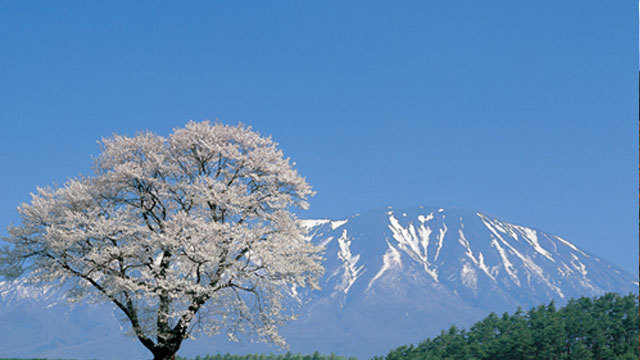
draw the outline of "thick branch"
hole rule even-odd
[[[153,352],[155,348],[155,345],[152,340],[145,336],[140,325],[136,310],[129,295],[124,290],[123,292],[127,301],[126,305],[117,299],[114,295],[110,293],[100,284],[89,276],[72,268],[70,265],[60,259],[58,259],[49,254],[45,255],[54,261],[63,268],[72,274],[81,278],[88,282],[105,296],[119,308],[122,310],[130,321],[134,332],[143,345]]]

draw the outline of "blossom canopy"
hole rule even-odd
[[[121,310],[134,335],[160,360],[174,355],[183,340],[200,332],[211,335],[223,332],[233,340],[241,333],[253,334],[260,340],[286,345],[277,328],[292,317],[287,296],[289,287],[318,287],[318,279],[322,272],[320,248],[305,240],[305,232],[291,210],[296,207],[306,209],[313,191],[274,142],[245,127],[191,121],[183,128],[177,129],[167,138],[147,132],[131,137],[117,135],[101,141],[102,151],[95,160],[93,175],[69,180],[63,187],[38,189],[31,202],[20,206],[21,225],[10,227],[0,259],[0,269],[6,274],[19,273],[36,283],[57,283],[64,286],[71,300],[91,299],[111,301]]]

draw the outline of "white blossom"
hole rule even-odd
[[[305,232],[290,209],[296,207],[306,209],[313,191],[274,142],[241,125],[233,127],[215,123],[192,121],[166,138],[147,132],[131,137],[117,135],[101,141],[102,151],[95,161],[93,176],[69,180],[63,187],[37,189],[30,202],[19,207],[22,224],[9,228],[8,246],[2,249],[0,263],[5,274],[16,274],[21,268],[32,282],[67,284],[69,300],[112,301],[122,312],[124,321],[131,325],[131,331],[158,359],[169,357],[177,351],[182,340],[200,333],[210,335],[225,333],[231,339],[237,339],[240,333],[254,334],[258,340],[286,345],[277,328],[293,316],[286,300],[286,289],[292,286],[318,288],[318,279],[322,272],[320,249],[304,239]]]

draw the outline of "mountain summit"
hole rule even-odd
[[[438,208],[419,208],[396,210],[389,208],[382,210],[375,210],[362,215],[355,215],[341,221],[319,220],[304,220],[313,241],[325,245],[328,272],[324,289],[348,297],[352,288],[363,295],[371,297],[382,289],[396,288],[399,283],[408,283],[419,278],[436,287],[448,290],[475,306],[488,309],[498,306],[509,305],[531,306],[552,300],[563,302],[572,297],[599,295],[607,291],[635,291],[634,278],[619,268],[606,262],[594,255],[581,250],[565,239],[526,226],[516,225],[476,211]],[[403,278],[401,282],[392,281],[398,277]]]
[[[296,288],[288,289],[298,306],[300,317],[282,330],[293,352],[331,352],[363,358],[387,353],[391,348],[433,336],[452,325],[468,326],[491,312],[513,311],[519,306],[526,309],[552,300],[561,305],[571,298],[600,295],[610,291],[625,294],[638,291],[637,279],[623,270],[579,248],[567,240],[530,227],[512,224],[478,211],[422,207],[407,209],[395,209],[388,207],[336,220],[327,219],[301,220],[308,231],[308,240],[325,247],[325,270],[321,290],[312,292]],[[67,314],[72,317],[64,327],[72,327],[63,333],[47,335],[44,345],[34,338],[29,347],[24,338],[8,339],[0,350],[0,355],[119,358],[123,356],[96,351],[95,342],[101,343],[100,349],[110,348],[103,341],[82,336],[79,340],[70,338],[67,334],[109,333],[109,326],[118,332],[110,307],[87,306],[72,308],[67,306]],[[37,327],[59,318],[64,307],[59,300],[55,303],[51,291],[40,298],[16,284],[0,284],[0,331],[11,335],[9,319],[15,323],[22,317],[36,322],[31,325]],[[216,352],[274,352],[277,348],[242,342],[236,345],[220,336],[185,342],[180,354],[188,356]],[[125,344],[111,336],[107,340],[119,344],[111,348],[127,354],[146,354],[134,341]],[[21,349],[11,349],[11,343],[20,344]],[[83,321],[83,311],[91,321]],[[47,305],[57,312],[46,311]]]

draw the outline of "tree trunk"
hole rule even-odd
[[[174,354],[162,353],[155,353],[154,356],[153,360],[175,360],[176,358],[175,352]]]
[[[156,348],[156,350],[152,352],[154,356],[153,360],[175,360],[176,358],[177,349],[173,350],[167,347],[159,347],[161,348]]]
[[[185,336],[182,330],[187,329],[179,326],[171,330],[166,324],[159,321],[158,324],[166,328],[163,336],[158,335],[157,344],[150,349],[154,356],[154,360],[175,360],[178,351]]]

